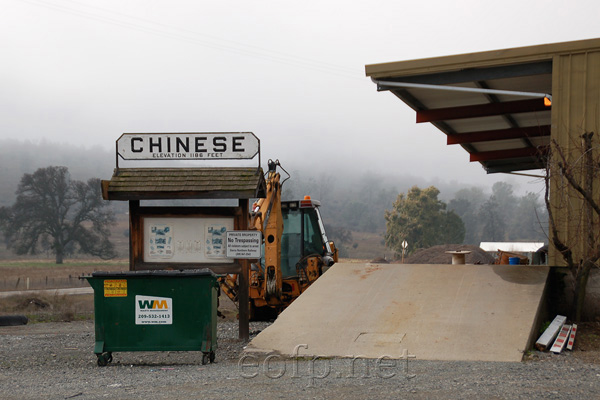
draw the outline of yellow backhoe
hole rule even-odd
[[[303,200],[281,201],[281,189],[283,184],[277,166],[285,172],[278,161],[269,160],[266,179],[267,189],[266,197],[254,202],[250,215],[250,228],[262,231],[263,243],[263,256],[260,261],[252,264],[249,279],[250,320],[273,319],[323,274],[324,269],[336,263],[338,256],[334,243],[327,238],[318,208],[321,204],[307,196]],[[233,302],[238,302],[238,275],[227,275],[220,279],[221,289]]]

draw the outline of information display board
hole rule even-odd
[[[144,262],[159,263],[231,263],[235,260],[226,256],[226,232],[234,230],[234,221],[233,217],[208,218],[204,217],[144,217],[143,222],[143,238]]]

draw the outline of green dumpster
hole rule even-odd
[[[216,330],[218,285],[216,275],[208,269],[175,271],[163,270],[152,271],[96,272],[86,278],[94,290],[95,324],[95,341],[94,353],[98,356],[98,366],[104,366],[111,362],[113,352],[134,351],[199,351],[203,352],[202,365],[214,361],[217,338]]]

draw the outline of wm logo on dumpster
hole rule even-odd
[[[136,320],[135,321],[136,325],[168,325],[172,324],[172,299],[170,298],[136,295],[135,298],[135,316]]]
[[[138,305],[140,309],[167,309],[169,308],[166,300],[138,300]]]

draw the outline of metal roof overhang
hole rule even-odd
[[[576,51],[600,44],[600,39],[587,40],[527,47],[391,63],[366,65],[366,73],[377,85],[378,91],[390,91],[417,112],[417,123],[430,122],[447,135],[447,145],[461,145],[470,155],[470,162],[479,162],[488,173],[511,172],[545,168],[550,141],[551,127],[551,108],[545,100],[544,95],[552,99],[553,55]]]

